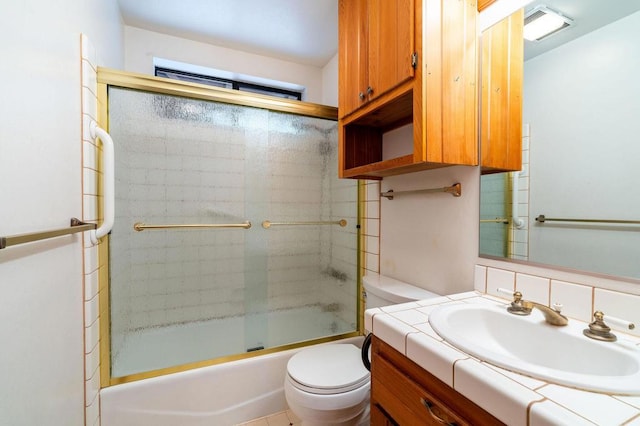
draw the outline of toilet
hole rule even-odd
[[[303,349],[291,357],[287,365],[287,372],[284,384],[285,396],[290,409],[302,420],[303,426],[337,425],[362,426],[369,425],[370,373],[363,363],[361,348],[351,344],[325,344]],[[440,296],[431,292],[394,279],[377,274],[368,274],[362,278],[366,296],[366,309],[431,298]]]

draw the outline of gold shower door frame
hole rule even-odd
[[[108,106],[108,87],[112,86],[180,97],[233,104],[337,121],[338,117],[338,108],[316,104],[279,98],[169,79],[102,68],[97,69],[98,92],[98,112],[99,124],[102,128],[109,129]],[[99,279],[100,363],[101,387],[105,387],[228,362],[346,338],[363,335],[363,301],[362,296],[363,254],[364,223],[363,219],[364,182],[358,180],[357,215],[358,220],[357,235],[357,301],[356,331],[260,350],[232,355],[144,372],[120,377],[111,377],[110,307],[109,294],[109,237],[103,239],[98,247],[100,268]],[[98,211],[103,211],[102,200],[102,171],[100,168]]]

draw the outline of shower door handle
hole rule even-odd
[[[91,242],[95,245],[99,244],[99,239],[107,235],[113,227],[115,218],[115,152],[113,140],[107,131],[99,127],[95,120],[90,123],[90,133],[92,138],[97,141],[99,138],[102,142],[103,176],[103,222],[98,229],[90,231],[90,236]]]
[[[138,222],[133,225],[133,229],[139,232],[143,231],[147,229],[186,229],[221,228],[239,228],[248,229],[252,226],[251,222],[247,221],[247,222],[235,224],[154,224],[147,224]]]

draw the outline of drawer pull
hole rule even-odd
[[[420,399],[421,402],[427,409],[432,418],[440,424],[448,426],[457,426],[456,423],[452,423],[445,420],[440,417],[434,413],[432,409],[433,405],[431,402],[423,398]]]

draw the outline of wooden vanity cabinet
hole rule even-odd
[[[426,0],[339,0],[339,177],[380,179],[387,176],[452,165],[478,165],[477,132],[477,106],[476,1]],[[400,148],[386,146],[385,134],[400,127],[413,124],[413,138]]]
[[[504,425],[499,420],[425,370],[381,340],[374,336],[371,348],[371,425],[431,425],[454,424],[459,426],[468,425],[478,426],[483,425]]]
[[[523,9],[489,28],[482,33],[482,60],[481,127],[481,166],[483,174],[522,170],[522,93],[523,71]]]

